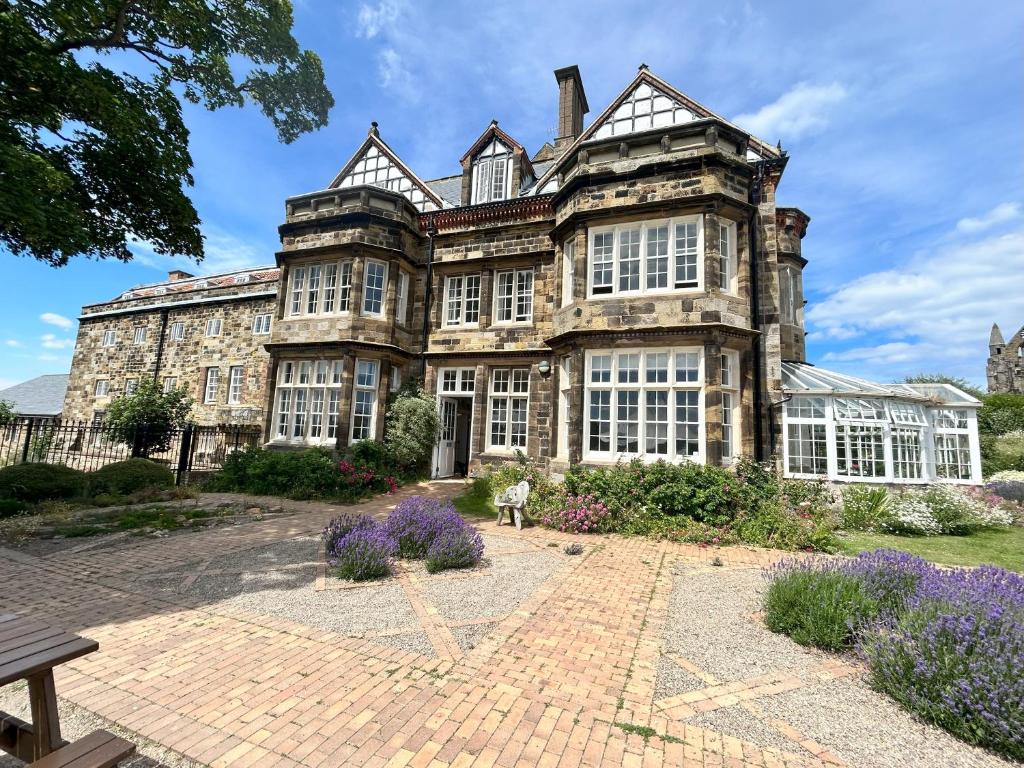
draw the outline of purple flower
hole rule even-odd
[[[337,574],[343,578],[359,581],[387,576],[391,570],[391,562],[397,551],[395,542],[380,525],[373,523],[371,525],[355,528],[337,542],[335,549],[335,565]]]

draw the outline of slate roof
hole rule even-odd
[[[0,399],[12,403],[15,414],[27,416],[59,416],[62,410],[69,377],[67,373],[40,376],[0,391]]]
[[[429,180],[425,182],[437,195],[447,202],[454,206],[461,206],[462,174],[453,176],[445,177],[434,180]]]

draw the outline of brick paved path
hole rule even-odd
[[[452,639],[451,628],[426,597],[423,574],[404,568],[399,578],[436,653],[431,657],[186,594],[143,589],[136,577],[172,568],[215,567],[218,556],[318,533],[329,514],[326,505],[294,504],[294,516],[134,543],[124,548],[2,559],[0,608],[36,614],[100,641],[101,651],[58,669],[58,693],[68,700],[189,758],[214,766],[505,766],[763,766],[840,764],[836,757],[785,722],[764,718],[801,753],[768,749],[686,723],[687,717],[740,703],[757,716],[757,698],[852,672],[840,662],[827,662],[803,676],[784,670],[743,680],[720,680],[682,657],[673,660],[707,684],[701,689],[655,701],[655,682],[676,563],[702,564],[718,553],[729,567],[759,567],[775,556],[742,548],[717,550],[636,539],[588,536],[585,556],[567,558],[547,545],[579,538],[533,528],[519,532],[483,523],[484,532],[558,554],[562,562],[540,586],[505,617],[491,617],[496,629],[471,650],[462,651]],[[382,515],[402,496],[425,492],[442,498],[460,488],[436,482],[361,505],[360,509]]]

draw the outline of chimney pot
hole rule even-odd
[[[168,280],[173,281],[189,279],[194,277],[194,275],[185,271],[181,270],[172,270],[168,272]]]

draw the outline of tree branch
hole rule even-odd
[[[58,55],[74,50],[88,47],[98,49],[123,47],[118,44],[124,42],[126,23],[129,10],[136,0],[125,0],[120,7],[113,22],[111,32],[105,37],[90,37],[67,40],[53,45],[49,48],[49,52]]]

